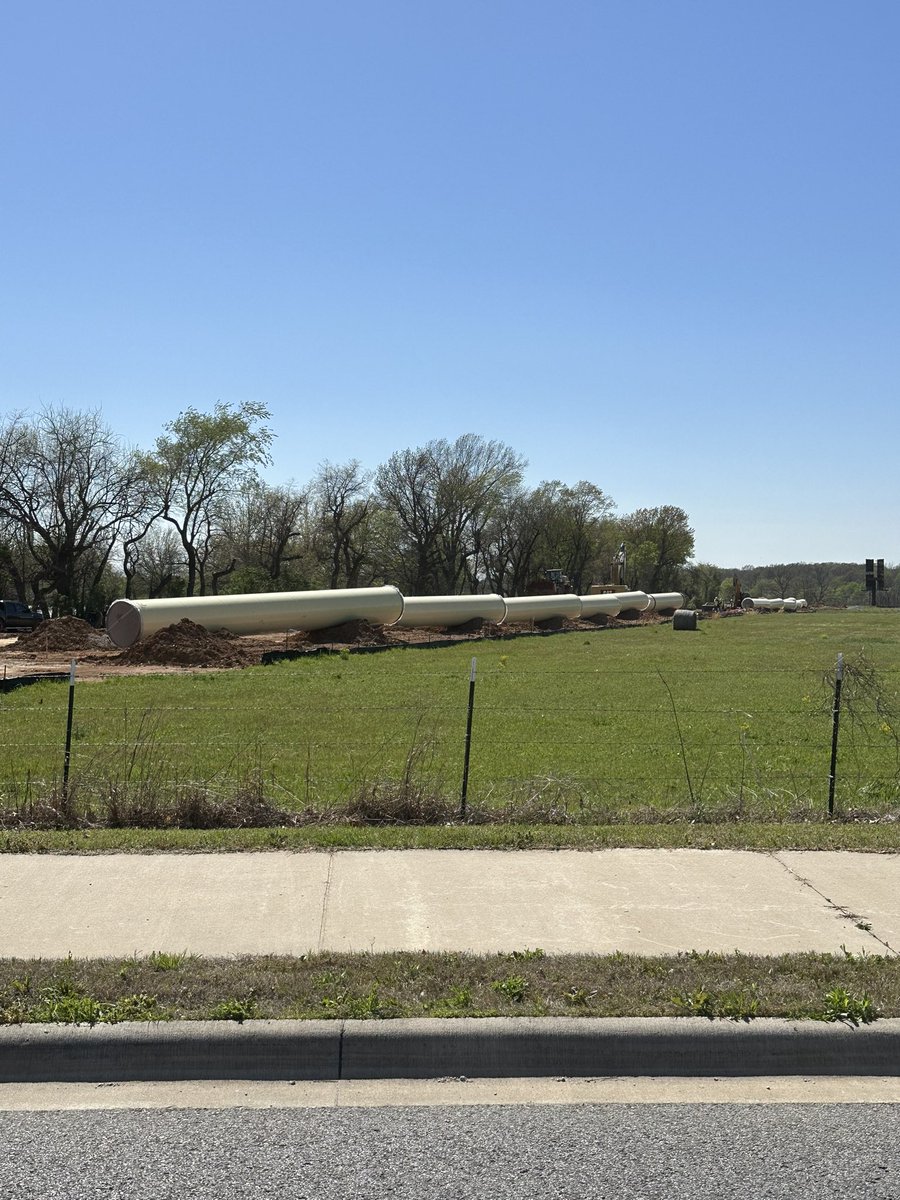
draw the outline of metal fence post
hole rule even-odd
[[[465,743],[464,765],[460,803],[460,819],[465,819],[467,810],[467,797],[472,728],[476,673],[476,659],[474,656],[471,661],[467,721]]]
[[[67,800],[70,764],[74,701],[76,660],[72,659],[70,667],[66,734],[63,776],[63,799]]]
[[[841,695],[844,665],[843,660],[843,654],[839,653],[837,659],[832,717],[833,719],[831,757],[829,778],[828,811],[829,816],[833,815],[836,778],[836,769],[841,701]]]

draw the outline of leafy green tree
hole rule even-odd
[[[680,581],[681,570],[694,552],[694,532],[683,509],[672,504],[658,507],[639,509],[625,517],[621,523],[622,536],[628,548],[628,573],[631,586],[652,593],[676,589]]]
[[[212,413],[201,413],[190,407],[165,426],[166,432],[156,440],[154,453],[148,459],[163,518],[173,526],[179,536],[186,559],[186,595],[205,594],[212,580],[210,570],[217,540],[222,534],[226,507],[233,492],[256,476],[255,468],[271,463],[270,448],[274,435],[264,423],[271,415],[261,403],[249,402],[236,406],[219,402]]]
[[[709,563],[693,563],[686,567],[684,573],[685,586],[690,596],[697,605],[712,604],[718,599],[722,598],[730,600],[734,592],[733,582],[724,580],[721,568]]]

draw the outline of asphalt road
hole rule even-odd
[[[893,1105],[626,1105],[322,1109],[0,1112],[0,1195],[26,1200],[130,1200],[137,1195],[156,1200],[188,1196],[193,1200],[228,1200],[239,1197],[327,1200],[339,1197],[498,1200],[541,1197],[580,1200],[659,1200],[687,1196],[694,1200],[864,1197],[868,1200],[895,1200],[900,1194],[900,1109]]]

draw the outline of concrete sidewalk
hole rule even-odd
[[[833,852],[778,852],[619,849],[593,852],[419,851],[62,856],[0,855],[0,957],[107,957],[167,950],[219,956],[252,953],[300,954],[312,951],[452,950],[485,953],[540,947],[549,952],[669,954],[690,949],[771,954],[805,950],[891,953],[900,948],[900,856]]]

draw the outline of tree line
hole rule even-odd
[[[810,605],[838,607],[871,605],[871,594],[866,590],[864,563],[818,562],[793,562],[726,568],[706,563],[688,563],[683,576],[687,591],[698,604],[720,602],[730,605],[737,589],[743,596],[775,597],[804,597]],[[885,571],[885,587],[877,592],[877,605],[884,607],[900,607],[900,568],[888,566]]]
[[[237,405],[218,403],[210,413],[188,408],[164,427],[150,450],[125,446],[97,412],[50,406],[35,414],[14,413],[0,423],[0,597],[35,604],[46,613],[99,616],[113,599],[366,586],[393,583],[410,596],[494,591],[513,596],[541,586],[548,570],[561,570],[572,590],[585,593],[593,582],[606,580],[620,543],[628,545],[628,586],[654,592],[679,588],[693,551],[694,536],[686,513],[673,504],[617,515],[612,499],[594,482],[544,481],[531,488],[524,483],[525,459],[507,444],[469,433],[398,451],[372,470],[357,462],[323,462],[308,483],[268,484],[260,473],[272,463],[273,432],[265,405],[248,402]]]

